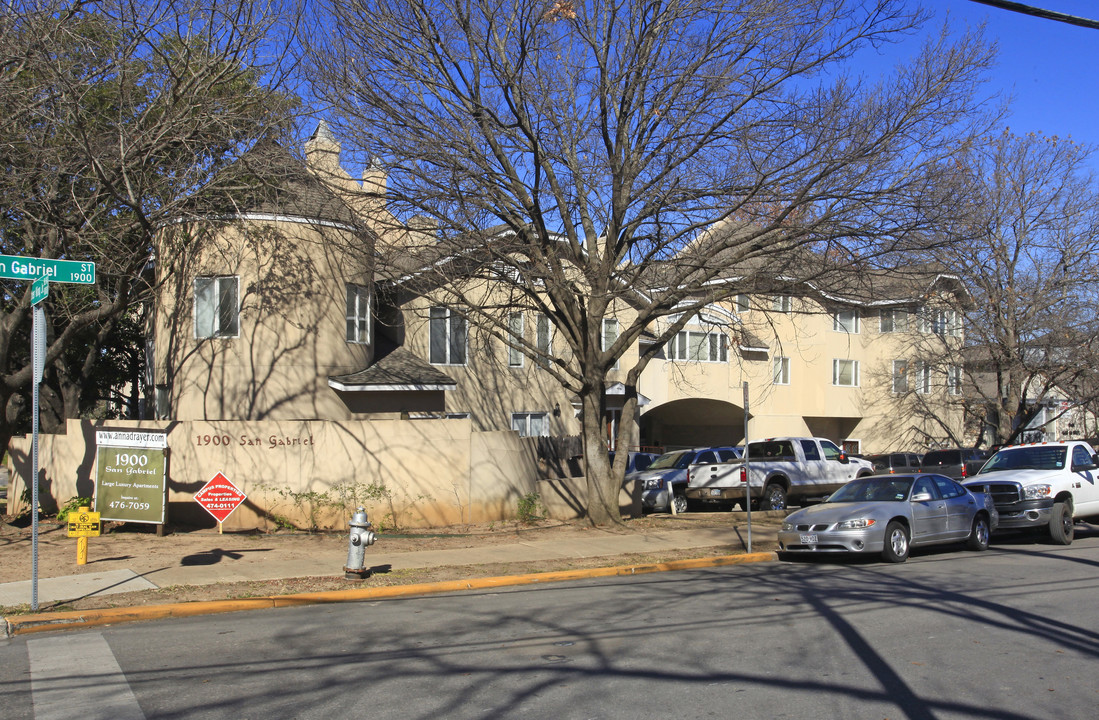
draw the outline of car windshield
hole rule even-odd
[[[655,460],[649,466],[648,470],[673,469],[682,469],[689,465],[695,454],[693,451],[675,451],[666,453]]]
[[[851,480],[827,499],[827,503],[854,502],[900,502],[907,499],[913,483],[913,478],[871,478]]]
[[[1063,446],[1035,446],[1033,447],[1023,447],[999,450],[985,465],[981,470],[981,474],[1003,470],[1033,469],[1044,470],[1061,470],[1066,466],[1067,448]]]

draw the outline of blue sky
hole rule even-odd
[[[922,0],[923,6],[935,14],[935,28],[949,12],[952,25],[985,23],[987,37],[999,45],[998,63],[991,75],[990,88],[1014,96],[1007,124],[1017,134],[1040,131],[1047,135],[1069,136],[1074,140],[1099,147],[1099,30],[1085,28],[996,8],[967,0]],[[1024,4],[1099,21],[1099,0],[1017,0]]]

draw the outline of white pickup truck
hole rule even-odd
[[[1055,543],[1067,545],[1073,541],[1075,519],[1099,516],[1099,458],[1091,445],[1082,441],[1069,441],[1018,445],[1002,447],[984,463],[979,473],[963,483],[967,487],[982,491],[991,496],[999,515],[999,529],[1032,528],[1045,530]]]
[[[747,478],[753,505],[766,510],[786,509],[788,501],[821,498],[830,494],[853,478],[874,474],[873,466],[869,461],[850,457],[830,440],[810,437],[777,437],[749,443],[747,447],[747,463],[737,462],[693,465],[688,472],[688,483],[685,493],[688,499],[703,502],[728,504],[745,501],[745,484]]]

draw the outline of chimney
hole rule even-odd
[[[305,144],[306,157],[309,168],[315,172],[331,175],[336,173],[339,168],[341,146],[336,140],[325,120],[320,120],[315,131]]]

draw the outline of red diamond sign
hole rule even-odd
[[[224,522],[227,517],[246,499],[246,495],[240,490],[219,471],[193,498],[220,523]]]

